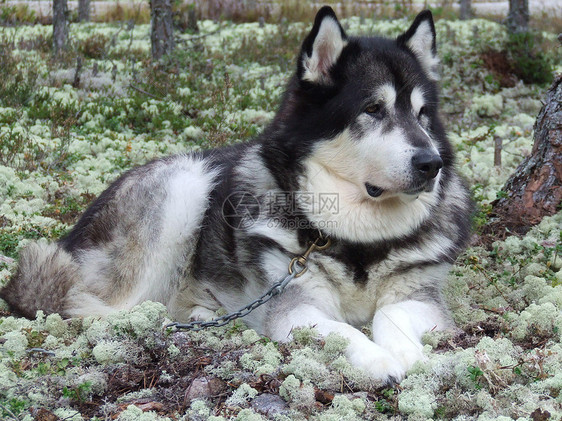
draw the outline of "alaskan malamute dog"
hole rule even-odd
[[[313,240],[330,238],[331,246],[309,254],[307,272],[290,282],[284,292],[243,318],[247,325],[279,342],[289,339],[293,328],[313,325],[322,336],[334,331],[350,340],[346,353],[351,363],[382,381],[399,381],[412,364],[423,357],[420,337],[427,330],[446,328],[452,322],[440,292],[449,268],[469,239],[471,212],[469,193],[454,168],[453,152],[438,115],[438,63],[433,19],[430,11],[421,12],[407,31],[396,39],[347,36],[331,7],[321,8],[298,56],[296,72],[289,83],[276,117],[255,141],[214,150],[159,159],[125,173],[93,203],[68,235],[54,244],[33,243],[21,252],[18,271],[1,293],[15,311],[32,318],[39,309],[68,316],[104,315],[119,309],[128,309],[146,300],[160,301],[168,307],[172,320],[211,319],[220,306],[230,312],[244,307],[286,276],[291,259],[304,253]],[[357,328],[371,322],[373,338],[368,338]]]

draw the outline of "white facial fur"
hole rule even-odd
[[[380,100],[384,105],[388,113],[394,113],[395,104],[396,100],[396,94],[397,96],[396,90],[393,85],[387,83],[378,88],[376,93],[376,97],[380,99]]]
[[[390,131],[384,132],[382,123],[367,113],[363,113],[356,119],[356,125],[362,128],[362,138],[355,137],[352,129],[348,128],[336,137],[317,144],[309,159],[304,164],[306,170],[300,181],[300,190],[309,192],[330,194],[337,193],[339,197],[339,207],[337,215],[329,213],[309,215],[311,221],[334,221],[331,235],[352,240],[369,241],[393,238],[403,235],[415,228],[428,216],[430,207],[437,202],[438,186],[431,192],[423,192],[418,196],[402,193],[412,187],[413,178],[411,165],[412,157],[416,150],[407,140],[405,130],[397,124]],[[396,89],[389,83],[378,88],[375,94],[379,104],[384,106],[390,118],[394,115],[397,95]],[[412,112],[417,114],[424,105],[425,101],[422,89],[415,87],[410,96]],[[365,184],[367,182],[384,190],[380,197],[374,198],[368,195]],[[428,133],[421,127],[428,138],[427,146],[437,151]]]
[[[416,116],[418,115],[421,109],[425,104],[426,100],[425,102],[423,91],[421,88],[416,86],[412,91],[410,97],[413,114]]]

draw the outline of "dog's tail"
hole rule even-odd
[[[34,318],[38,310],[43,310],[46,314],[55,313],[66,315],[68,293],[72,286],[79,281],[79,266],[72,258],[71,254],[67,252],[56,243],[30,243],[20,254],[18,270],[6,286],[0,292],[0,297],[7,301],[13,311],[29,318]]]

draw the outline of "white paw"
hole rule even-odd
[[[216,312],[213,311],[207,308],[199,306],[194,306],[191,311],[189,315],[189,320],[207,321],[211,320],[217,317]]]
[[[352,347],[352,344],[348,349],[348,358],[354,366],[363,370],[372,378],[388,384],[396,383],[400,381],[405,377],[406,370],[402,363],[387,350],[371,342],[371,345],[367,346],[364,344],[360,347]]]
[[[421,360],[424,361],[428,358],[423,354],[423,348],[421,344],[417,344],[409,343],[410,344],[400,343],[402,344],[397,343],[385,347],[393,357],[399,361],[406,371],[410,369],[414,363]]]

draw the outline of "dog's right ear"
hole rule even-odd
[[[433,80],[439,80],[438,66],[439,62],[436,50],[436,33],[433,19],[431,11],[426,10],[419,13],[408,30],[397,38],[397,42],[399,46],[409,49],[418,59],[429,78]]]
[[[318,84],[331,84],[330,71],[337,61],[343,49],[347,44],[347,37],[336,16],[332,8],[328,6],[324,6],[317,13],[313,27],[311,31],[304,41],[302,47],[297,68],[297,75],[300,80],[306,81]]]

